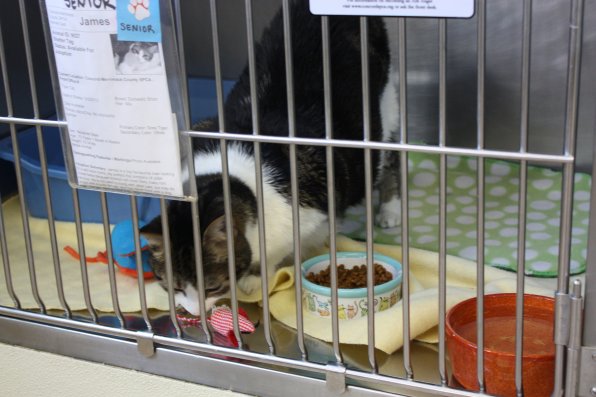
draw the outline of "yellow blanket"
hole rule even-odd
[[[417,249],[410,249],[411,311],[411,337],[434,343],[437,339],[435,328],[438,323],[438,254]],[[37,308],[32,295],[19,204],[17,199],[11,199],[3,205],[4,215],[13,285],[23,308]],[[47,219],[29,218],[37,278],[40,294],[47,309],[61,309],[57,294]],[[74,223],[56,222],[61,269],[67,303],[72,310],[85,310],[79,262],[64,252],[62,247],[69,245],[78,250]],[[278,320],[291,327],[296,325],[295,306],[294,269],[290,267],[278,270],[270,285],[270,313]],[[447,307],[475,295],[476,277],[476,264],[460,258],[447,256]],[[390,354],[402,346],[402,307],[399,301],[395,306],[376,315],[375,339],[377,348]],[[92,305],[98,310],[108,312],[113,311],[107,266],[102,264],[88,264]],[[123,312],[133,312],[141,310],[136,278],[129,277],[117,272],[117,280],[119,303]],[[486,292],[515,292],[516,274],[490,267],[485,267]],[[350,344],[367,344],[366,317],[358,320],[340,321],[340,342]],[[87,256],[95,256],[97,252],[105,250],[103,226],[94,224],[84,224],[84,231]],[[330,320],[313,316],[305,312],[304,323],[306,334],[325,341],[331,341]],[[149,308],[168,310],[167,294],[153,281],[148,281],[145,286]],[[526,277],[526,292],[552,296],[556,285],[556,279],[539,279]],[[364,244],[339,235],[337,243],[339,251],[364,251]],[[401,260],[401,246],[376,244],[375,251]],[[5,288],[4,272],[0,270],[0,305],[14,306]],[[246,302],[259,302],[261,298],[260,292],[250,296],[243,295],[239,290],[239,300]]]
[[[20,207],[18,197],[14,197],[3,204],[3,211],[13,287],[23,309],[38,308],[38,306],[32,294]],[[49,231],[48,220],[29,217],[32,248],[39,293],[47,309],[62,309],[58,297]],[[71,310],[82,310],[86,308],[84,297],[80,263],[62,249],[67,245],[78,251],[75,223],[70,222],[55,222],[61,271],[66,300]],[[87,265],[90,285],[91,301],[96,310],[108,312],[113,311],[107,265],[96,263]],[[140,311],[140,302],[136,278],[123,275],[116,270],[116,279],[120,308],[126,312]],[[83,225],[86,256],[93,257],[105,249],[103,225],[86,223]],[[164,310],[168,308],[167,295],[156,282],[150,281],[146,283],[148,307]],[[0,305],[14,306],[6,290],[4,272],[0,270]]]
[[[416,249],[410,249],[410,283],[411,287],[410,304],[410,332],[412,338],[432,343],[438,342],[437,327],[439,319],[438,294],[438,269],[439,257],[437,253]],[[460,301],[476,296],[476,264],[467,260],[447,255],[447,310]],[[273,317],[291,327],[296,328],[295,291],[293,286],[294,270],[291,266],[279,270],[270,284],[273,292],[270,298],[270,310]],[[399,349],[403,345],[402,300],[390,309],[375,314],[375,343],[377,348],[389,354]],[[485,267],[485,293],[516,292],[516,274],[490,267]],[[340,343],[367,345],[367,317],[340,321]],[[307,335],[326,341],[332,341],[330,319],[318,317],[304,311],[304,330]],[[525,277],[525,293],[554,296],[554,280],[533,279]],[[365,251],[365,244],[338,235],[337,244],[338,251]],[[401,261],[401,246],[375,244],[375,251],[394,258]],[[259,291],[252,296],[239,296],[244,301],[261,301],[261,295]]]

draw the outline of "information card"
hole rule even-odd
[[[320,15],[344,15],[367,16],[391,16],[416,17],[468,18],[473,16],[474,12],[474,0],[310,0],[310,9],[313,14]]]
[[[160,23],[159,0],[46,0],[47,11],[65,117],[68,124],[68,140],[71,146],[77,185],[83,187],[163,196],[182,197],[181,165],[177,121],[172,109],[165,69]]]

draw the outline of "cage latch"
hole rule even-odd
[[[336,363],[329,363],[326,367],[326,387],[328,392],[337,395],[344,393],[346,388],[346,381],[345,379],[346,369],[343,365]]]
[[[142,355],[146,357],[150,357],[154,355],[155,351],[154,342],[153,340],[154,334],[150,332],[143,332],[139,331],[136,338],[137,340],[137,346],[138,350]]]

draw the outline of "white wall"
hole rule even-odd
[[[51,396],[70,397],[115,397],[119,396],[136,397],[173,397],[178,396],[209,397],[240,397],[245,395],[149,374],[80,360],[0,343],[0,395],[7,397]]]

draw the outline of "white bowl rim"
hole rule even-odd
[[[378,295],[386,293],[397,287],[402,281],[402,266],[400,262],[392,258],[382,254],[375,253],[372,260],[383,265],[392,267],[395,271],[393,279],[387,282],[373,287],[374,295]],[[303,288],[317,294],[325,296],[331,296],[331,288],[318,285],[306,279],[306,274],[309,269],[317,264],[330,261],[330,254],[324,254],[308,259],[301,264],[302,272],[301,278]],[[367,296],[367,287],[362,288],[344,289],[338,287],[338,298],[358,298]],[[356,258],[366,260],[366,252],[349,252],[343,251],[335,253],[338,260],[344,258]]]

